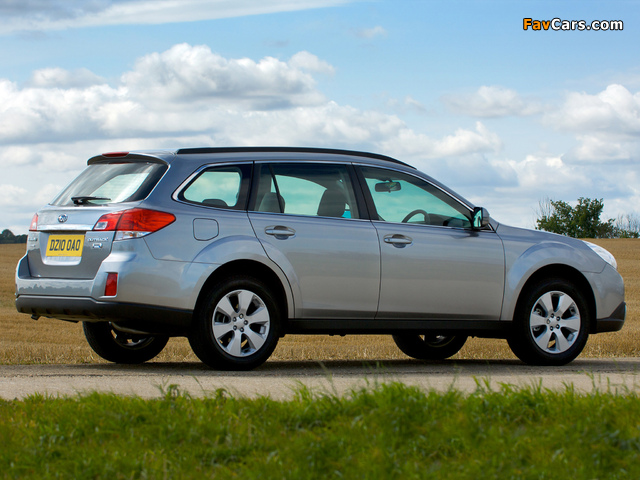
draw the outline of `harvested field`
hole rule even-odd
[[[88,346],[84,338],[81,325],[43,318],[35,322],[26,315],[17,313],[14,306],[14,273],[16,264],[25,251],[25,245],[0,245],[0,364],[65,363],[94,363],[103,362]],[[591,336],[582,357],[611,357],[640,356],[640,239],[608,239],[592,241],[607,249],[617,258],[619,271],[625,280],[628,311],[627,321],[622,331]],[[408,358],[397,349],[390,336],[306,336],[290,335],[281,340],[271,359],[296,361],[307,360],[319,361],[343,359],[360,360],[378,360]],[[462,350],[453,358],[476,359],[494,359],[515,358],[504,340],[470,339]],[[166,349],[153,361],[166,362],[198,361],[184,338],[171,339]]]

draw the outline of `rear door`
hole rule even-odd
[[[321,163],[274,163],[257,163],[255,177],[259,182],[254,190],[252,210],[249,215],[253,227],[268,256],[284,271],[299,300],[296,306],[296,317],[310,319],[342,318],[359,319],[373,319],[377,308],[380,274],[380,261],[377,234],[370,221],[364,219],[354,192],[350,165]]]
[[[469,208],[438,187],[416,176],[383,168],[360,167],[373,207],[373,224],[377,231],[381,254],[381,277],[378,319],[411,319],[434,320],[462,319],[473,320],[499,320],[504,286],[504,254],[501,240],[493,230],[471,230],[470,220],[471,212]]]

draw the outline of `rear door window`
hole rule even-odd
[[[142,200],[147,197],[167,169],[167,165],[159,163],[134,162],[120,163],[98,163],[90,165],[74,180],[50,203],[55,206],[82,205],[98,205],[118,203]]]
[[[255,211],[299,215],[342,218],[360,218],[359,213],[349,171],[346,165],[314,164],[281,164],[276,163],[259,165],[259,185]]]
[[[244,165],[215,167],[207,168],[200,172],[178,195],[178,199],[188,202],[217,208],[244,209],[248,190],[251,165],[245,163]]]

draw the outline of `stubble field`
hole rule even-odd
[[[34,321],[27,315],[17,313],[14,306],[14,278],[15,266],[25,250],[25,245],[0,245],[0,364],[89,363],[99,363],[104,362],[89,347],[84,338],[81,325],[44,318]],[[620,332],[591,335],[582,357],[611,357],[640,356],[640,239],[605,239],[593,241],[610,251],[616,258],[619,270],[625,281],[628,311],[626,324]],[[305,336],[289,335],[281,340],[270,360],[319,361],[347,359],[373,361],[408,358],[395,347],[390,336]],[[472,338],[454,358],[467,359],[497,359],[514,358],[505,340],[492,340]],[[197,360],[185,338],[174,338],[154,361],[163,362],[192,362]]]

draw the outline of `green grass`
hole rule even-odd
[[[153,400],[96,393],[80,397],[52,398],[36,395],[23,400],[0,401],[0,474],[5,478],[225,478],[262,479],[336,478],[523,479],[565,478],[571,479],[640,478],[640,399],[634,394],[621,395],[605,392],[579,394],[570,388],[558,393],[535,388],[516,390],[506,387],[495,393],[480,385],[476,393],[466,396],[454,390],[440,394],[392,383],[341,397],[334,395],[315,395],[302,388],[292,401],[280,402],[265,398],[251,399],[230,397],[223,391],[204,399],[192,399],[169,386],[163,398]]]

